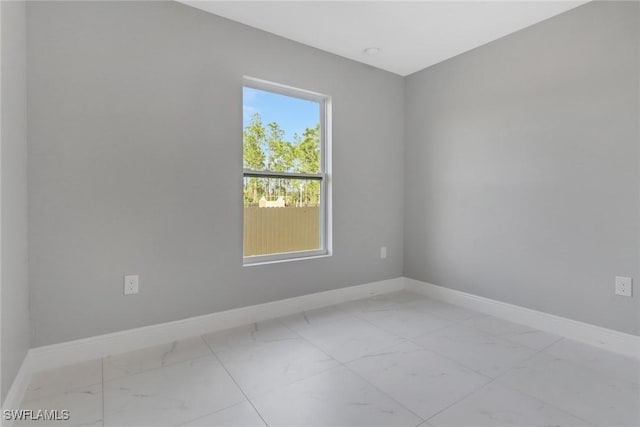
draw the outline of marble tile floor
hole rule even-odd
[[[71,412],[69,421],[20,421],[13,425],[122,427],[305,426],[409,426],[432,427],[459,426],[640,426],[640,361],[530,328],[403,291],[316,310],[42,372],[34,375],[21,409],[66,409]]]

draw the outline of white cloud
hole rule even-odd
[[[249,121],[254,114],[258,112],[259,113],[258,109],[252,106],[248,105],[243,105],[243,120],[245,121]]]

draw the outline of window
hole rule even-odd
[[[330,254],[330,235],[329,138],[330,100],[327,96],[303,90],[245,77],[243,89],[243,189],[244,209],[243,232],[243,259],[244,265],[325,255]]]

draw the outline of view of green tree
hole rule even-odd
[[[306,128],[301,136],[297,134],[293,134],[293,141],[285,141],[285,132],[275,121],[264,126],[260,114],[255,113],[243,132],[243,162],[244,168],[255,170],[267,170],[277,172],[320,173],[320,127],[319,123],[313,128]],[[244,182],[244,204],[249,205],[258,205],[260,199],[275,200],[279,197],[283,198],[286,206],[314,206],[319,204],[320,196],[320,182],[315,180],[272,178],[263,178],[245,177]]]
[[[251,123],[243,130],[243,167],[255,170],[264,170],[266,157],[262,147],[266,145],[266,131],[263,126],[260,115],[257,112],[252,118]],[[245,180],[244,197],[245,203],[250,203],[255,200],[258,200],[262,193],[263,183],[257,178],[249,178]]]
[[[249,125],[243,130],[243,158],[244,168],[247,168],[257,170],[263,170],[265,167],[265,154],[262,148],[265,144],[266,140],[266,131],[264,127],[259,113],[255,113]]]

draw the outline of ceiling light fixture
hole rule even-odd
[[[380,52],[380,48],[376,47],[369,47],[365,49],[364,48],[364,53],[372,56],[377,54]]]

